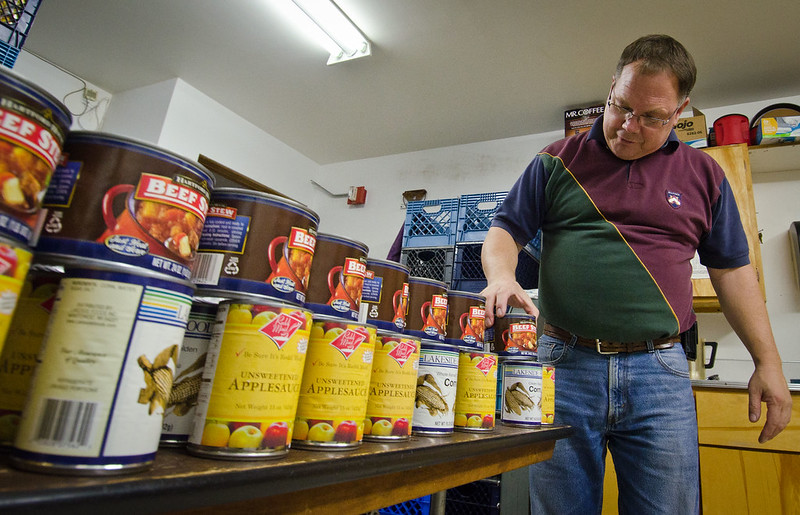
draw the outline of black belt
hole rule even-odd
[[[602,354],[627,353],[643,351],[649,350],[648,341],[626,342],[615,342],[596,339],[584,338],[578,336],[575,343],[584,347],[591,348]],[[568,331],[546,323],[545,325],[544,334],[565,341],[569,341],[573,335]],[[681,340],[680,336],[671,336],[673,337],[661,338],[652,340],[652,349],[666,349],[672,347]]]

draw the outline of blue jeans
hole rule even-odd
[[[566,342],[541,334],[538,343],[538,358],[541,363],[555,365],[555,424],[572,426],[576,431],[573,436],[556,442],[552,459],[530,466],[531,514],[601,514],[606,450],[611,452],[618,482],[620,513],[681,515],[699,513],[699,460],[696,416],[687,362],[680,343],[669,349],[602,355],[591,349],[575,345],[574,338]]]

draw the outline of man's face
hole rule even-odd
[[[655,74],[643,74],[638,72],[635,62],[624,67],[619,77],[613,81],[610,93],[610,102],[625,109],[633,112],[633,116],[627,115],[624,111],[607,104],[604,115],[603,130],[607,145],[614,154],[621,159],[632,160],[643,157],[657,150],[664,144],[681,113],[689,102],[688,97],[682,101],[678,93],[677,79],[669,72],[659,72]],[[668,120],[664,125],[647,121],[639,116]]]

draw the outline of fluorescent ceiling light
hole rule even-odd
[[[371,55],[370,43],[360,31],[332,0],[291,0],[295,5],[315,24],[322,36],[321,44],[331,53],[327,65]]]

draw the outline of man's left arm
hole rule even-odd
[[[765,402],[767,406],[766,422],[759,438],[759,443],[764,443],[776,436],[787,426],[791,418],[792,402],[787,383],[782,371],[782,363],[775,342],[761,290],[754,269],[750,264],[739,268],[723,269],[708,268],[709,275],[727,320],[746,347],[755,364],[755,370],[748,384],[749,398],[749,417],[751,422],[757,422],[761,416],[761,402]]]

